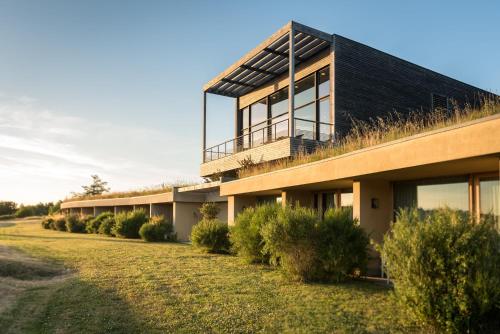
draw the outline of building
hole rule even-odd
[[[489,213],[500,215],[499,171],[500,167],[500,113],[495,115],[423,133],[310,163],[243,178],[237,178],[237,172],[247,160],[256,163],[288,158],[299,152],[311,150],[325,143],[333,143],[350,130],[353,119],[366,120],[398,112],[403,117],[415,111],[426,113],[438,109],[449,109],[452,103],[460,105],[478,103],[480,97],[489,93],[338,35],[331,35],[291,21],[203,87],[203,136],[201,176],[219,180],[208,184],[174,190],[173,194],[147,199],[122,199],[105,204],[104,200],[63,203],[65,209],[96,214],[99,206],[126,206],[130,210],[137,206],[148,204],[153,215],[159,202],[163,203],[177,231],[181,231],[181,239],[188,239],[190,227],[197,222],[196,210],[203,202],[217,200],[221,208],[221,219],[233,225],[236,215],[246,207],[269,201],[280,201],[285,205],[300,205],[316,208],[320,212],[330,207],[350,206],[362,227],[379,243],[388,230],[397,208],[414,206],[426,211],[446,205],[454,209],[468,211],[478,216]],[[234,122],[234,137],[218,145],[206,145],[207,94],[223,95],[235,99]],[[374,261],[372,268],[374,273],[380,265]]]
[[[437,108],[449,109],[452,104],[476,103],[480,95],[490,94],[484,91],[338,35],[331,35],[294,22],[290,22],[204,86],[203,123],[203,161],[200,172],[202,177],[217,174],[232,175],[241,166],[240,162],[249,158],[255,163],[290,157],[303,148],[307,150],[321,143],[332,141],[349,131],[353,119],[364,121],[396,112],[404,116],[413,111],[427,112]],[[220,144],[207,146],[205,121],[207,113],[206,94],[215,94],[235,98],[234,137]]]

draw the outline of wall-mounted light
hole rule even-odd
[[[379,207],[379,199],[377,198],[371,198],[371,208],[374,209],[378,209]]]

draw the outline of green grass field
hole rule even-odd
[[[320,333],[326,332],[343,333],[398,333],[419,332],[418,328],[405,327],[403,313],[390,298],[390,290],[386,285],[366,282],[352,282],[338,285],[330,284],[304,284],[287,282],[278,271],[265,266],[242,264],[236,256],[202,254],[185,244],[163,243],[147,243],[137,240],[126,240],[83,234],[73,234],[42,229],[38,220],[0,223],[0,327],[3,333],[241,333],[267,332]]]

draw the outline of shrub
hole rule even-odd
[[[153,216],[148,223],[142,225],[139,231],[139,234],[142,239],[149,242],[158,241],[176,241],[176,236],[173,232],[173,224],[165,220],[164,216]]]
[[[97,233],[99,232],[99,228],[101,224],[106,218],[115,216],[110,212],[104,212],[89,220],[86,224],[86,229],[87,233]]]
[[[200,209],[200,212],[203,220],[211,220],[216,219],[218,214],[219,214],[220,210],[216,203],[212,202],[207,202],[202,205]]]
[[[319,274],[324,279],[339,282],[343,280],[349,275],[356,271],[363,272],[366,267],[368,255],[369,238],[365,232],[352,217],[352,210],[348,209],[329,209],[325,214],[324,219],[320,221],[317,227],[317,253],[320,267]]]
[[[68,215],[65,222],[66,224],[66,229],[68,232],[75,233],[85,233],[85,223],[84,218],[81,218],[77,215]]]
[[[228,235],[229,231],[227,225],[216,219],[203,219],[192,228],[191,236],[191,240],[194,246],[206,252],[213,253],[228,253],[230,246]]]
[[[53,221],[52,227],[54,230],[61,231],[67,231],[66,226],[66,220],[65,216],[60,216],[56,218],[55,217],[54,223]]]
[[[230,231],[230,239],[233,251],[243,258],[247,263],[269,263],[269,255],[263,250],[264,244],[261,233],[261,229],[267,222],[275,220],[278,212],[281,208],[278,204],[264,204],[254,208],[250,207],[246,209],[236,217],[235,224]]]
[[[301,281],[307,281],[314,280],[317,276],[317,272],[318,264],[315,244],[318,239],[315,226],[318,222],[317,214],[314,210],[302,207],[290,208],[292,207],[286,207],[277,212],[276,219],[266,224],[262,227],[262,235],[264,242],[264,251],[270,255],[270,262],[275,265],[281,265],[287,275],[293,279],[297,279]]]
[[[115,224],[111,231],[115,236],[123,238],[139,238],[139,231],[142,225],[147,222],[147,216],[144,210],[136,210],[129,212],[124,212],[118,213],[115,217]]]
[[[112,231],[113,228],[115,224],[115,218],[114,214],[103,219],[98,229],[98,233],[101,234],[103,234],[109,236],[113,236]]]
[[[407,308],[417,321],[424,322],[438,330],[455,333],[488,331],[483,327],[497,319],[500,309],[500,237],[494,226],[493,219],[487,218],[475,223],[456,212],[443,208],[423,218],[416,210],[400,211],[390,233],[385,236],[382,251],[382,257],[395,288],[395,295],[403,306]]]
[[[52,225],[54,224],[54,219],[51,217],[46,217],[42,220],[41,224],[44,229],[52,229]]]

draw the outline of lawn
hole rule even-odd
[[[186,244],[164,243],[147,243],[137,240],[126,240],[83,234],[73,234],[42,229],[38,219],[0,223],[0,315],[0,327],[3,333],[147,333],[173,332],[178,333],[232,333],[279,332],[308,333],[320,332],[351,333],[398,333],[419,332],[416,328],[404,327],[404,315],[390,297],[390,288],[383,284],[359,281],[342,284],[306,284],[286,282],[277,271],[265,266],[242,264],[237,257],[201,254]],[[30,267],[31,281],[14,270],[6,270],[12,262]]]

